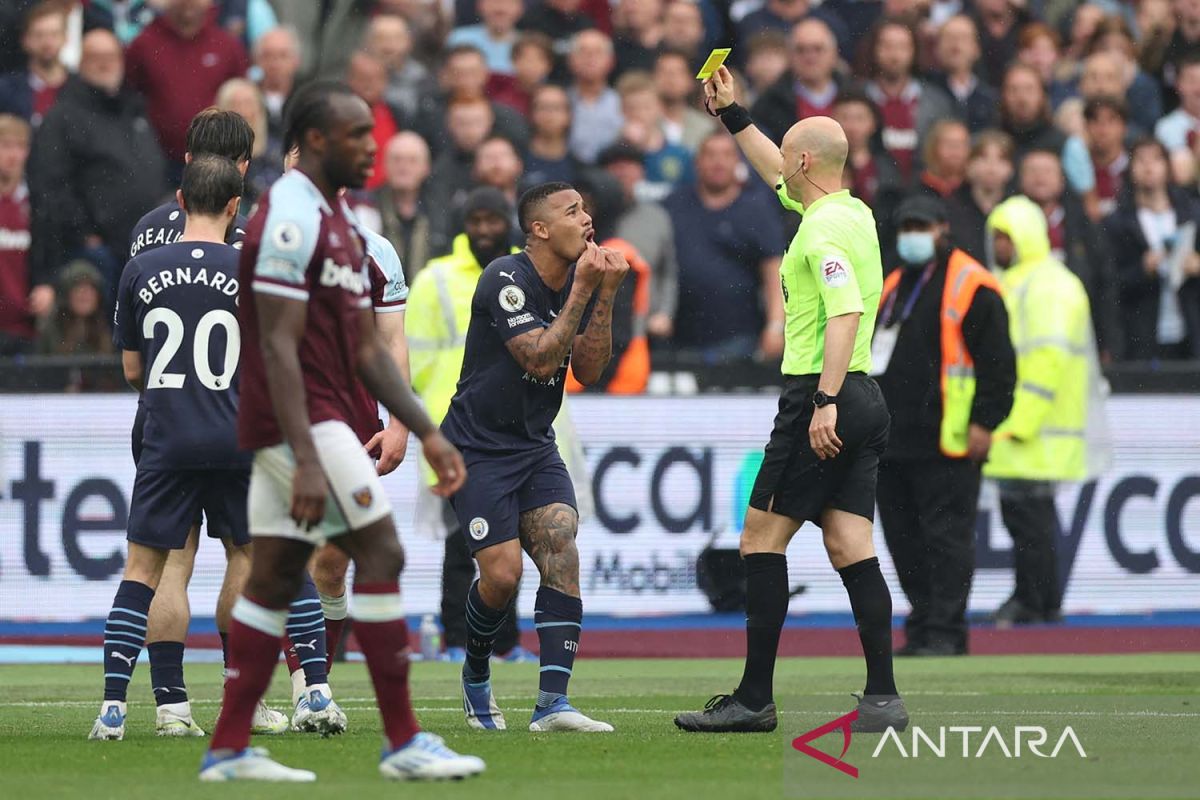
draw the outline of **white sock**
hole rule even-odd
[[[323,614],[325,618],[332,620],[344,620],[348,615],[348,601],[346,592],[339,596],[332,596],[319,593]]]
[[[307,690],[306,678],[303,669],[291,673],[290,676],[292,687],[292,703],[294,708],[297,705],[301,698],[306,696]]]

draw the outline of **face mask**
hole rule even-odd
[[[909,266],[921,266],[926,264],[935,257],[935,238],[933,232],[921,232],[904,232],[899,234],[897,242],[897,249],[899,257]]]

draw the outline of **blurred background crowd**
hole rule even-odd
[[[344,80],[373,107],[379,160],[371,184],[352,199],[360,218],[395,244],[410,283],[430,259],[448,252],[463,225],[462,204],[474,186],[495,186],[512,204],[525,186],[548,180],[570,180],[588,197],[599,239],[621,238],[639,257],[628,328],[646,341],[649,359],[682,354],[706,364],[778,360],[783,344],[777,263],[799,218],[783,213],[769,188],[752,179],[733,141],[702,107],[696,71],[712,46],[730,46],[742,99],[761,128],[777,140],[801,115],[828,114],[842,122],[851,147],[843,184],[875,209],[887,268],[897,265],[893,211],[906,196],[924,192],[944,199],[955,244],[988,264],[984,219],[1007,196],[1024,193],[1046,213],[1053,252],[1087,287],[1102,361],[1175,361],[1200,357],[1200,169],[1200,0],[323,0],[6,0],[0,6],[0,355],[111,353],[108,323],[113,291],[142,215],[172,195],[182,167],[188,121],[211,104],[243,114],[257,133],[243,211],[282,173],[281,130],[285,100],[303,82],[318,77]]]

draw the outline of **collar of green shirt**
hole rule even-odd
[[[814,210],[823,204],[835,198],[844,198],[849,196],[849,191],[844,189],[828,194],[815,201],[807,208],[800,202],[792,199],[787,192],[786,186],[781,180],[777,185],[776,193],[781,203],[786,209],[791,210],[803,215]]]

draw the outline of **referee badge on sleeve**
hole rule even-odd
[[[828,256],[823,259],[821,267],[822,275],[824,281],[828,286],[836,288],[845,285],[849,278],[849,272],[848,267],[844,259],[838,256]]]

